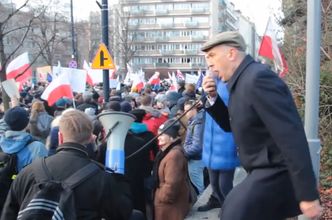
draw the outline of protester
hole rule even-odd
[[[196,188],[199,194],[200,194],[205,190],[203,172],[204,168],[204,164],[202,160],[203,135],[204,127],[204,119],[203,121],[204,110],[199,109],[195,106],[196,102],[195,100],[187,100],[184,105],[184,111],[188,111],[186,115],[188,119],[188,123],[186,135],[185,140],[183,146],[186,157],[188,161],[188,169],[190,178],[193,184]]]
[[[124,220],[129,219],[132,212],[132,206],[130,192],[128,185],[121,176],[105,172],[102,166],[98,165],[100,169],[97,173],[90,177],[75,188],[74,187],[75,210],[69,210],[76,212],[77,219],[101,219],[99,218]],[[86,146],[93,139],[92,130],[92,124],[89,118],[82,112],[77,110],[73,110],[64,113],[60,118],[59,127],[59,140],[61,144],[58,148],[56,154],[45,159],[46,167],[49,171],[51,176],[57,181],[61,181],[65,179],[76,171],[88,164],[93,162],[89,159]],[[34,163],[22,170],[13,183],[4,208],[1,218],[3,220],[17,219],[18,212],[25,209],[30,197],[35,196],[28,193],[30,187],[36,183],[36,176],[39,176],[35,172],[34,166],[37,163]]]
[[[8,127],[8,128],[0,138],[0,147],[1,151],[7,154],[15,154],[17,159],[16,165],[16,169],[18,173],[26,166],[30,163],[37,158],[47,156],[47,151],[43,143],[40,142],[35,139],[28,133],[25,130],[29,122],[29,115],[27,111],[22,107],[16,106],[6,111],[4,117],[4,121]],[[2,185],[0,196],[0,211],[1,211],[9,189],[7,184],[7,186]]]
[[[32,105],[31,110],[31,114],[29,124],[29,130],[30,134],[37,138],[44,143],[45,143],[46,139],[50,132],[51,126],[52,120],[53,122],[53,117],[48,114],[45,109],[44,104],[43,102],[39,101],[35,101]]]
[[[173,121],[169,120],[162,125],[161,125],[158,132],[165,132],[158,138],[160,150],[156,157],[153,169],[153,175],[155,188],[154,193],[154,220],[183,220],[190,208],[190,203],[189,184],[187,162],[184,155],[183,149],[180,145],[181,141],[178,135],[179,125],[174,125],[166,130]]]
[[[165,122],[168,118],[168,114],[166,112],[162,112],[152,107],[153,101],[151,95],[145,94],[141,97],[141,104],[138,108],[146,111],[146,113],[143,119],[143,123],[144,123],[148,126],[148,130],[152,132],[155,135],[157,135],[158,130],[159,126]]]
[[[251,56],[245,54],[246,45],[242,36],[237,32],[224,32],[213,37],[203,45],[202,49],[205,53],[205,57],[210,71],[226,83],[230,94],[230,102],[228,108],[218,95],[215,81],[212,76],[206,76],[203,81],[203,89],[207,94],[208,99],[206,103],[207,111],[224,130],[233,132],[242,165],[249,173],[242,183],[233,188],[226,198],[221,215],[221,220],[251,220],[282,219],[298,215],[302,212],[307,218],[316,219],[322,214],[316,182],[310,158],[309,150],[303,126],[290,92],[285,83],[272,71],[265,65],[255,62]]]

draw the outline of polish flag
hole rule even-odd
[[[154,73],[148,81],[148,84],[153,85],[159,85],[160,83],[160,76],[159,78],[160,74],[159,72],[155,72],[155,75]]]
[[[276,71],[278,72],[280,77],[284,77],[285,75],[288,71],[288,66],[285,58],[277,44],[276,37],[275,27],[271,20],[271,18],[269,18],[264,36],[262,38],[261,44],[258,53],[258,55],[265,57],[273,61],[275,66]]]
[[[17,57],[8,64],[6,71],[6,75],[7,79],[15,79],[16,82],[24,83],[27,79],[28,78],[32,76],[32,67],[31,69],[28,53],[26,52]]]
[[[50,83],[43,93],[41,97],[42,99],[47,100],[49,106],[51,106],[56,103],[56,101],[63,97],[72,98],[73,98],[73,94],[68,75],[66,73],[62,73]]]
[[[185,80],[185,78],[183,74],[180,70],[177,70],[176,75],[177,79],[181,80]]]
[[[171,76],[168,72],[169,79],[170,77],[171,84],[170,89],[169,87],[168,91],[176,91],[177,93],[178,89],[178,85],[176,77],[174,72],[173,71]]]
[[[136,76],[136,74],[132,77],[134,78],[133,81],[131,89],[131,91],[135,92],[137,91],[138,93],[141,92],[141,91],[144,87],[144,82],[138,74]]]
[[[95,85],[95,84],[103,82],[103,71],[99,69],[91,69],[90,65],[84,60],[83,67],[84,70],[86,70],[87,74],[86,82],[91,86]]]

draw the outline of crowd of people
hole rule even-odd
[[[97,87],[88,89],[84,94],[75,94],[74,101],[64,97],[56,102],[54,106],[48,106],[47,102],[39,98],[46,86],[41,83],[31,88],[26,87],[21,93],[21,100],[13,100],[14,106],[4,113],[0,122],[1,126],[1,150],[8,154],[17,153],[18,163],[18,177],[11,189],[5,206],[6,194],[2,198],[2,213],[3,219],[10,219],[22,209],[25,195],[19,192],[28,190],[17,185],[21,177],[25,179],[30,179],[25,175],[33,170],[30,165],[35,159],[46,157],[46,164],[56,177],[62,180],[74,170],[83,165],[71,166],[68,158],[61,159],[62,152],[83,151],[87,154],[88,158],[100,164],[105,164],[107,143],[105,131],[101,123],[98,119],[98,114],[107,111],[119,111],[129,113],[135,116],[135,120],[131,125],[124,142],[125,155],[129,156],[137,151],[142,150],[137,155],[125,161],[125,178],[130,191],[130,204],[124,211],[132,208],[143,213],[145,219],[184,219],[192,206],[192,188],[197,195],[203,192],[207,184],[204,180],[204,165],[202,160],[204,116],[205,112],[201,105],[197,105],[200,96],[194,84],[186,84],[180,80],[178,91],[165,91],[167,87],[159,87],[158,91],[154,90],[148,85],[139,93],[131,92],[129,87],[123,85],[120,91],[111,90],[109,102],[103,103],[103,91]],[[143,149],[144,145],[162,132],[172,120],[176,120],[185,110],[189,110],[185,115],[156,139]],[[102,210],[103,206],[93,212],[106,214],[115,207],[109,206],[109,210]],[[59,169],[65,169],[67,165],[71,167],[67,173],[59,174]],[[53,161],[61,161],[61,166],[53,169],[55,165]],[[20,172],[26,165],[28,171]],[[17,147],[12,146],[14,141]],[[82,120],[74,121],[81,117]],[[96,201],[103,198],[97,197]],[[91,129],[87,124],[91,123]],[[93,138],[89,138],[90,132]],[[119,205],[119,209],[125,209]],[[107,216],[100,216],[108,219]],[[110,184],[110,189],[114,188]],[[19,199],[17,194],[21,194]]]
[[[40,96],[45,86],[40,83],[32,88],[25,88],[21,93],[21,99],[13,102],[13,106],[3,114],[0,124],[0,146],[3,153],[17,155],[17,175],[11,185],[1,192],[1,220],[17,219],[31,209],[32,186],[38,182],[39,171],[35,167],[40,163],[38,158],[43,158],[43,166],[54,180],[63,181],[89,163],[96,164],[99,169],[89,178],[78,185],[74,190],[75,202],[75,212],[78,219],[133,219],[180,220],[185,218],[195,201],[193,194],[201,195],[209,182],[212,187],[212,193],[208,202],[202,206],[197,211],[207,211],[213,208],[222,208],[219,215],[222,220],[261,219],[278,220],[303,213],[312,218],[319,216],[320,210],[317,191],[303,128],[290,94],[284,83],[265,65],[257,63],[249,56],[244,54],[245,44],[241,35],[235,32],[225,32],[214,37],[203,46],[209,68],[213,74],[204,78],[203,88],[207,95],[207,100],[199,93],[194,85],[179,81],[178,91],[168,91],[163,86],[154,91],[148,84],[140,93],[131,92],[129,87],[122,86],[121,90],[110,90],[110,102],[103,102],[103,91],[97,88],[89,88],[82,94],[75,94],[74,101],[64,97],[56,102],[55,106],[49,106]],[[104,166],[107,146],[106,132],[97,116],[104,111],[119,111],[133,114],[135,118],[125,138],[124,149],[126,158],[139,150],[136,155],[125,160],[125,171],[124,175],[107,172]],[[233,181],[235,168],[241,165],[248,171],[248,177],[233,190]],[[157,136],[157,138],[145,147],[144,145]]]

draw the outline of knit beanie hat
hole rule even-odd
[[[168,135],[174,138],[178,137],[179,136],[179,132],[180,126],[178,122],[177,122],[169,128],[168,128],[173,122],[174,124],[175,119],[172,119],[168,120],[163,124],[160,126],[158,132],[163,132],[163,133]]]
[[[132,108],[131,104],[127,101],[123,101],[120,103],[121,109],[121,111],[124,112],[128,113],[129,112],[133,109]]]
[[[10,109],[5,113],[4,120],[11,130],[16,131],[21,131],[26,128],[29,122],[29,113],[22,107],[17,106]]]

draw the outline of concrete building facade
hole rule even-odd
[[[134,36],[131,48],[135,52],[130,62],[135,68],[141,68],[146,72],[152,72],[156,71],[163,72],[172,72],[178,69],[183,72],[192,73],[196,72],[200,69],[205,69],[206,66],[204,56],[200,49],[202,45],[210,36],[222,31],[233,30],[237,30],[238,20],[237,14],[234,9],[234,5],[224,0],[125,0],[120,0],[120,6],[122,9],[124,18],[129,18],[128,27],[129,31],[129,35]]]

